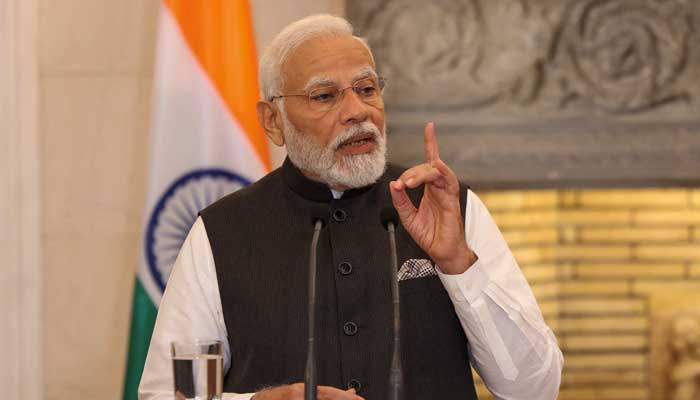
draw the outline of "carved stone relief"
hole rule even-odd
[[[359,35],[366,37],[374,52],[379,71],[389,79],[385,94],[390,132],[390,158],[405,165],[420,162],[422,124],[430,119],[437,122],[440,143],[448,149],[446,158],[463,179],[483,187],[520,186],[700,185],[700,35],[697,24],[700,20],[700,2],[685,0],[445,0],[430,2],[419,0],[354,0],[347,3],[348,15]]]
[[[694,400],[700,398],[700,310],[697,305],[700,304],[700,295],[697,290],[666,290],[660,289],[652,293],[650,298],[651,310],[649,323],[650,331],[649,368],[649,398],[656,400]]]
[[[672,329],[671,347],[674,354],[674,361],[670,370],[670,380],[673,394],[671,398],[674,400],[692,400],[700,397],[700,315],[687,313],[678,316],[673,320]]]
[[[582,99],[610,112],[617,113],[637,112],[652,109],[671,102],[691,100],[691,92],[679,82],[688,64],[689,41],[692,25],[689,7],[681,2],[640,1],[636,0],[606,1],[576,1],[567,8],[554,42],[555,70],[562,75],[561,85],[564,96],[563,106],[573,99]]]
[[[365,34],[372,45],[379,62],[397,89],[387,92],[387,102],[400,107],[479,108],[489,106],[503,99],[527,103],[537,94],[542,76],[541,64],[547,50],[541,43],[549,39],[540,25],[543,19],[530,13],[524,2],[500,2],[499,12],[486,14],[479,1],[454,0],[433,3],[428,2],[394,1],[387,2],[370,14]],[[497,32],[489,30],[499,24],[520,28]],[[518,30],[529,34],[520,35]]]

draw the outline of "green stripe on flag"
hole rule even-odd
[[[123,396],[123,400],[137,400],[138,387],[142,374],[147,353],[157,314],[157,309],[143,287],[139,279],[136,279],[134,290],[133,299],[131,325],[128,354]]]

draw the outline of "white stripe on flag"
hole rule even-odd
[[[166,6],[161,14],[153,99],[153,112],[150,166],[146,207],[146,224],[158,200],[169,185],[180,176],[194,169],[205,168],[222,168],[231,170],[252,182],[263,176],[266,170],[244,132],[224,103],[220,95],[186,43],[174,17]],[[138,277],[154,303],[158,306],[162,294],[156,282],[148,271],[146,260],[142,255],[138,273]]]

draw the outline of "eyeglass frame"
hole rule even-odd
[[[353,89],[353,91],[365,104],[372,104],[365,101],[359,93],[355,90],[357,83],[376,78],[379,91],[377,98],[381,100],[384,88],[385,88],[387,79],[381,76],[370,76],[358,79],[350,86],[338,90],[338,98],[332,106],[326,109],[321,109],[317,110],[326,112],[334,109],[341,101],[347,89]],[[311,93],[319,89],[330,87],[331,86],[323,86],[313,89],[306,93],[300,94],[291,94],[272,96],[267,100],[272,102],[276,99],[290,97],[306,97],[308,107],[312,110],[311,103]]]

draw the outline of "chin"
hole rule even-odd
[[[384,152],[374,151],[369,153],[354,155],[342,155],[338,160],[326,173],[324,177],[326,182],[333,186],[340,186],[350,188],[358,188],[374,184],[383,174],[386,168],[386,158]]]

